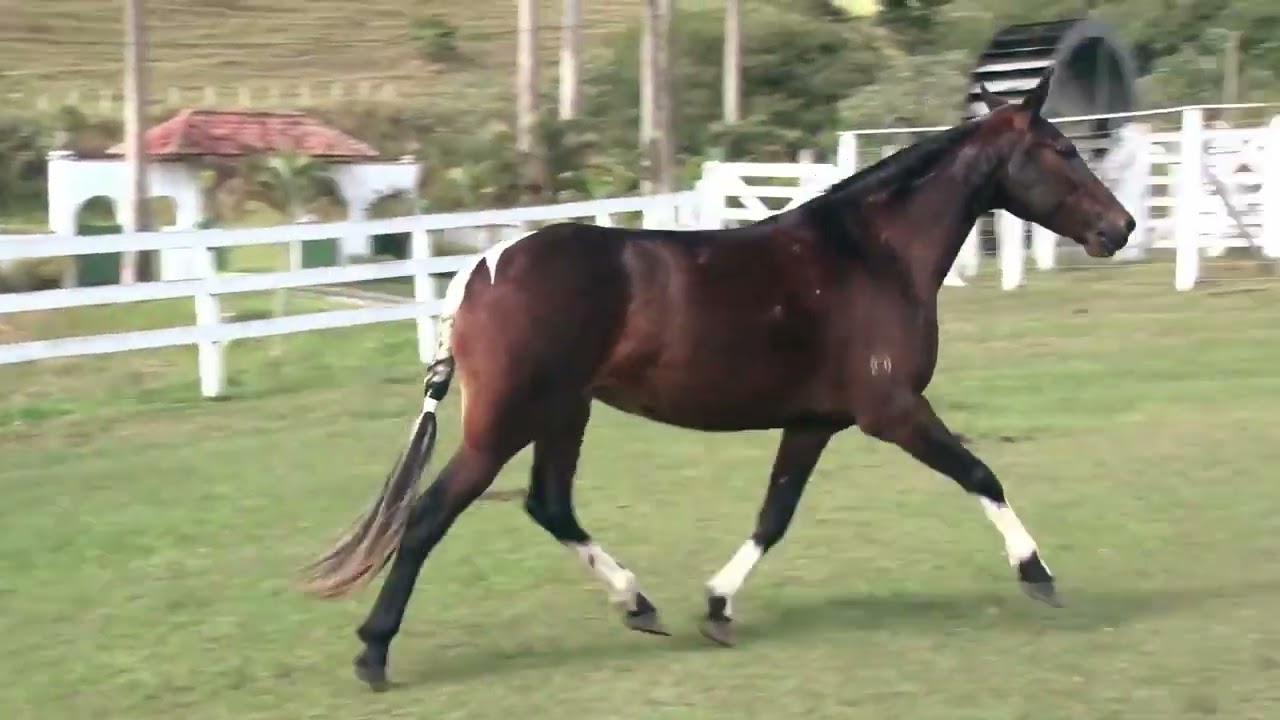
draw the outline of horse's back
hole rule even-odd
[[[575,223],[557,223],[484,253],[459,289],[459,302],[453,321],[454,353],[462,367],[482,364],[536,376],[565,372],[584,379],[603,361],[625,314],[628,284],[622,259],[622,243],[610,229]]]

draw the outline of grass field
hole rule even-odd
[[[1280,326],[1275,321],[1280,285],[1274,278],[1241,278],[1177,295],[1165,270],[1129,268],[1032,275],[1027,289],[1003,294],[988,284],[944,293],[942,362],[931,396],[945,418],[998,473],[1057,575],[1068,607],[1055,612],[1019,595],[994,532],[971,498],[896,451],[850,431],[824,457],[787,540],[758,568],[739,601],[740,645],[731,651],[709,646],[695,633],[703,586],[752,528],[777,433],[706,435],[661,427],[599,408],[589,431],[579,485],[579,514],[604,545],[636,572],[676,636],[665,640],[625,632],[588,574],[510,502],[483,501],[461,520],[426,568],[392,659],[395,692],[371,696],[348,673],[356,626],[373,596],[322,604],[295,592],[296,572],[363,508],[398,450],[418,402],[419,375],[410,323],[294,336],[274,358],[265,342],[237,343],[230,351],[233,399],[213,403],[195,400],[194,349],[0,367],[0,676],[5,718],[171,720],[338,718],[840,718],[951,720],[1274,717],[1280,678],[1280,424]],[[139,308],[0,318],[0,341],[190,321],[185,304],[159,303]],[[529,461],[525,452],[497,480],[502,490],[523,487]],[[448,402],[441,445],[446,454],[456,440],[456,405]]]

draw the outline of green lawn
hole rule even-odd
[[[363,508],[394,458],[418,404],[420,376],[410,322],[295,336],[273,357],[268,341],[241,341],[230,348],[233,398],[219,403],[197,401],[193,348],[0,367],[0,676],[4,718],[157,720],[427,718],[843,718],[945,720],[1273,717],[1280,698],[1280,423],[1280,283],[1272,276],[1239,277],[1178,295],[1168,269],[1130,268],[1035,274],[1019,292],[1001,293],[991,284],[945,292],[942,362],[931,394],[944,417],[999,474],[1058,578],[1068,608],[1056,611],[1023,599],[1003,558],[1001,542],[972,499],[900,453],[851,431],[831,445],[785,542],[758,569],[737,603],[741,643],[731,651],[707,645],[695,632],[704,581],[725,562],[753,525],[777,433],[710,435],[664,428],[598,407],[585,447],[577,503],[584,523],[613,554],[635,571],[676,635],[666,640],[624,631],[594,580],[511,502],[482,501],[463,518],[426,567],[392,658],[393,692],[372,696],[349,675],[354,632],[373,595],[326,604],[297,593],[298,570]],[[134,309],[0,317],[0,340],[190,322],[185,303],[154,303]],[[502,489],[523,487],[529,460],[525,452],[498,478]],[[457,440],[455,398],[444,406],[442,454]]]

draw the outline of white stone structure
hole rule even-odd
[[[120,206],[125,200],[128,183],[126,163],[123,158],[81,158],[68,151],[54,151],[48,155],[48,224],[53,234],[76,235],[79,212],[86,202],[100,195],[110,201],[116,218],[121,217]],[[400,193],[415,198],[421,166],[412,156],[397,161],[332,163],[330,172],[346,204],[349,220],[366,220],[369,206],[384,196]],[[155,160],[148,165],[148,197],[171,198],[175,209],[175,223],[159,230],[195,230],[205,214],[198,167],[180,160]],[[199,277],[195,251],[174,249],[159,252],[159,280],[178,280]],[[342,258],[370,253],[369,236],[354,235],[339,239]]]

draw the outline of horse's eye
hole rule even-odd
[[[1079,156],[1077,148],[1072,144],[1064,144],[1055,147],[1055,150],[1063,157],[1067,159],[1072,159]]]

